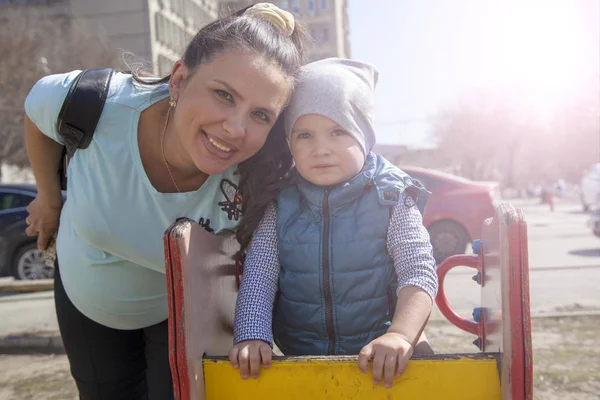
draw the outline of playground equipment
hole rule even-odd
[[[357,357],[275,357],[271,368],[263,371],[259,379],[241,380],[238,370],[234,370],[225,356],[232,345],[233,319],[237,289],[235,254],[239,248],[232,232],[216,235],[207,232],[198,224],[188,219],[180,219],[168,229],[164,238],[169,304],[170,360],[176,395],[178,400],[323,399],[498,399],[533,400],[531,327],[530,321],[527,240],[527,226],[522,212],[507,203],[496,208],[495,216],[485,222],[483,237],[473,243],[474,255],[459,255],[448,258],[437,267],[440,287],[436,302],[441,312],[453,325],[474,335],[477,352],[466,354],[445,354],[412,359],[403,375],[397,379],[391,389],[373,385],[371,374],[362,374],[357,368]],[[481,286],[481,306],[473,310],[473,319],[469,320],[457,314],[447,301],[444,285],[445,276],[453,267],[466,266],[477,270],[473,280]]]

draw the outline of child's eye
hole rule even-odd
[[[222,90],[216,89],[215,91],[216,95],[226,102],[231,103],[234,101],[233,96],[227,92]]]
[[[299,139],[308,139],[312,136],[310,134],[306,132],[302,132],[302,133],[297,134],[296,138]]]
[[[347,133],[346,131],[342,130],[336,130],[332,132],[333,136],[339,136],[346,135]]]
[[[260,121],[268,123],[270,122],[270,118],[269,117],[265,112],[261,111],[256,111],[253,113],[255,117],[259,119]]]

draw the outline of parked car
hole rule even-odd
[[[37,189],[35,185],[23,184],[5,184],[0,186],[0,276],[13,276],[17,279],[34,279],[53,278],[55,269],[47,267],[43,261],[43,252],[37,249],[36,237],[28,237],[25,233],[26,225],[25,220],[28,214],[26,208],[37,195]]]
[[[484,220],[494,215],[495,207],[499,203],[501,195],[499,186],[497,182],[479,182],[434,170],[414,167],[399,167],[412,177],[418,180],[432,193],[424,215],[423,221],[430,234],[435,259],[439,263],[453,255],[464,253],[469,243],[473,240],[481,237]]]
[[[582,177],[580,185],[581,192],[580,192],[582,207],[584,212],[588,212],[591,208],[600,204],[600,163],[597,163],[590,168]]]
[[[592,231],[595,236],[600,237],[600,208],[599,208],[595,210],[595,211],[590,217],[588,220],[588,225],[589,227]]]

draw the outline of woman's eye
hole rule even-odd
[[[230,104],[234,100],[232,95],[225,91],[216,89],[218,90],[215,91],[218,96],[225,101],[230,102]]]
[[[270,119],[268,115],[264,112],[260,111],[257,111],[253,113],[258,119],[264,122],[269,123],[270,121]]]
[[[333,132],[333,136],[342,136],[347,134],[347,132],[343,130],[336,130]]]
[[[305,132],[301,133],[299,133],[296,137],[299,139],[308,139],[312,136],[309,133]]]

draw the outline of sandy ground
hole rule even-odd
[[[599,398],[600,388],[600,347],[597,340],[600,329],[600,317],[537,318],[533,322],[534,370],[535,400],[542,400],[595,400]],[[75,387],[70,377],[66,356],[61,354],[53,355],[0,355],[0,400],[7,400],[73,400],[77,398]],[[433,321],[429,325],[426,331],[437,353],[472,352],[476,350],[472,343],[473,337],[444,322]]]
[[[31,399],[42,400],[73,400],[77,398],[77,394],[74,383],[71,378],[67,360],[65,355],[39,355],[0,355],[0,400],[27,400]]]
[[[598,336],[600,332],[600,317],[591,317],[541,318],[532,320],[532,334],[534,353],[534,400],[596,400],[600,398],[600,347],[598,343]],[[469,352],[477,351],[472,343],[473,337],[469,334],[463,332],[444,321],[430,323],[426,331],[436,353]]]

